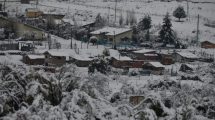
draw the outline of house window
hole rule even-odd
[[[108,40],[112,42],[113,40],[113,38],[111,38]]]
[[[60,60],[61,58],[62,57],[58,57],[56,58]]]

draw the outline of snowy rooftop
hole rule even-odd
[[[35,8],[27,8],[26,11],[31,12],[36,12],[41,11],[39,9]]]
[[[206,40],[201,42],[206,42],[207,41],[211,43],[215,44],[215,40]]]
[[[121,34],[125,32],[131,31],[131,29],[126,28],[122,28],[108,27],[104,27],[104,28],[91,32],[91,34],[97,34],[106,33],[106,35],[112,35],[110,36]]]
[[[46,52],[53,56],[64,57],[69,56],[69,54],[64,51],[58,50],[50,50],[45,52],[46,54]]]
[[[84,26],[94,23],[94,21],[76,21],[76,24],[79,26]],[[67,19],[63,18],[62,20],[67,23],[72,24],[70,25],[75,25],[75,22],[71,19]]]
[[[117,60],[127,61],[132,60],[132,59],[126,56],[121,56],[119,52],[116,50],[111,49],[109,50],[110,52],[110,56],[116,59]]]
[[[173,50],[160,50],[156,51],[156,53],[161,54],[170,54],[174,53],[174,50],[177,50],[175,49]]]
[[[164,67],[162,68],[166,67],[159,62],[147,62],[150,64],[156,67]]]
[[[198,58],[198,56],[192,53],[188,52],[177,52],[180,56],[188,58],[195,58],[193,59]]]
[[[134,51],[134,53],[144,53],[155,52],[155,50],[147,49],[141,49],[143,50]]]
[[[146,56],[159,56],[156,54],[143,54]]]
[[[31,59],[44,59],[46,57],[43,55],[26,55]]]
[[[66,57],[67,61],[69,58],[69,57],[79,60],[83,60],[81,61],[88,60],[86,61],[91,60],[92,60],[93,57],[97,56],[102,54],[103,50],[101,49],[78,49],[80,50],[76,49],[78,50],[72,49],[63,49],[55,50],[57,49],[53,49],[48,51],[47,52],[53,56],[57,56],[62,57],[62,56]]]

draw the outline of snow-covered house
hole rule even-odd
[[[31,25],[25,24],[15,21],[14,20],[3,17],[0,17],[0,27],[4,28],[8,28],[12,30],[12,28],[15,32],[15,36],[16,34],[17,38],[24,38],[28,40],[33,40],[31,39],[38,40],[43,40],[45,36],[45,32],[41,29],[38,28]]]
[[[79,20],[75,21],[71,19],[65,18],[62,19],[63,22],[71,25],[72,26],[77,26],[82,28],[86,28],[93,27],[95,23],[94,21],[87,21]]]
[[[46,56],[42,55],[31,54],[29,55],[23,55],[23,61],[25,64],[32,65],[44,65],[45,57]]]
[[[177,52],[173,53],[175,63],[176,62],[193,62],[199,59],[200,58],[196,55],[192,53],[188,52]]]
[[[143,49],[141,50],[133,51],[133,55],[134,55],[136,60],[152,61],[159,61],[159,57],[155,50],[147,49]]]
[[[121,54],[116,50],[114,50],[110,49],[109,52],[110,50],[111,63],[113,67],[118,68],[130,68],[131,66],[130,61],[131,63],[132,59],[126,56],[121,56]]]
[[[46,51],[45,53],[44,51],[45,59],[45,66],[61,66],[66,63],[66,59],[68,56],[68,54],[64,52],[58,51]]]
[[[70,52],[69,61],[67,62],[72,63],[78,66],[79,67],[87,67],[92,63],[93,59],[93,57],[88,54],[87,55],[85,51],[80,51],[80,53],[78,53],[73,50],[73,51]]]
[[[165,50],[159,50],[161,51],[157,51],[158,56],[159,54],[160,62],[164,65],[170,65],[174,63],[173,54],[172,56],[173,51]]]
[[[192,65],[188,64],[181,64],[181,66],[179,70],[179,71],[186,72],[191,72],[195,69],[194,68]]]
[[[111,63],[112,66],[116,68],[141,68],[144,62],[145,61],[139,60],[134,60],[127,56],[122,56],[119,52],[119,51],[111,49],[108,51],[110,51]]]
[[[36,18],[42,15],[43,13],[43,12],[36,8],[27,8],[26,11],[26,17],[29,18]]]
[[[90,33],[92,36],[96,36],[99,40],[104,40],[108,42],[111,42],[112,44],[116,44],[116,45],[120,43],[121,41],[130,40],[132,37],[132,29],[126,28],[122,28],[108,27],[104,27],[104,28],[94,31]]]
[[[203,48],[210,49],[211,48],[215,48],[215,41],[205,41],[201,42],[201,47]]]
[[[143,67],[143,71],[148,71],[152,74],[158,75],[162,75],[164,72],[165,68],[164,64],[163,66],[160,62],[148,62],[144,64],[143,65],[142,69]]]

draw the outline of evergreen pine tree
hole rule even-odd
[[[181,18],[186,18],[187,15],[186,14],[183,7],[181,6],[178,7],[178,9],[177,7],[173,13],[173,16],[179,19],[179,23]]]
[[[122,15],[122,12],[119,19],[119,25],[122,26],[124,21],[124,19]]]
[[[103,27],[105,24],[105,20],[101,17],[100,13],[96,16],[95,25],[97,27]]]
[[[149,29],[148,29],[145,35],[145,37],[146,41],[150,41],[150,34]]]
[[[151,28],[151,21],[152,21],[150,16],[148,15],[146,15],[138,24],[138,29],[141,31],[147,30]]]
[[[166,44],[175,44],[175,41],[174,32],[171,27],[172,27],[171,19],[170,18],[169,13],[167,13],[163,20],[163,24],[160,33],[159,31],[159,36],[160,40],[164,43],[164,46],[166,46]]]
[[[136,26],[133,26],[132,29],[132,41],[135,43],[139,42],[138,41],[138,31]]]

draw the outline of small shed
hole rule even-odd
[[[66,63],[66,59],[68,56],[66,53],[57,51],[46,51],[45,53],[44,51],[45,59],[45,66],[61,66]]]
[[[186,64],[181,64],[180,70],[178,71],[187,72],[192,72],[194,69],[192,65]]]
[[[135,57],[136,60],[140,60],[151,61],[159,61],[159,57],[155,50],[147,49],[144,49],[135,51],[132,52]]]
[[[43,12],[36,8],[27,8],[26,11],[26,17],[31,18],[36,18],[42,16]]]
[[[30,54],[32,55],[24,55],[23,57],[23,61],[25,64],[32,65],[44,65],[45,57],[44,55]]]
[[[200,58],[196,55],[190,52],[177,52],[175,53],[174,54],[174,58],[175,62],[193,62],[199,59]]]
[[[90,58],[83,57],[85,58],[75,55],[77,56],[70,56],[69,59],[69,63],[72,63],[78,66],[79,67],[87,67],[92,63],[92,59]]]
[[[108,51],[110,51],[110,55],[111,61],[112,66],[116,68],[131,68],[132,66],[131,65],[132,59],[126,56],[122,56],[119,52],[119,51],[111,49]]]
[[[201,47],[206,49],[210,49],[213,48],[214,50],[215,46],[215,41],[204,41],[202,42],[201,43]]]
[[[161,50],[156,53],[159,55],[160,61],[163,65],[170,65],[174,63],[173,54],[172,56],[173,51],[165,50]]]
[[[104,27],[104,28],[94,31],[90,33],[92,36],[96,36],[99,40],[107,40],[107,42],[110,42],[114,44],[119,45],[122,41],[122,40],[126,38],[126,39],[130,40],[132,37],[132,29],[127,28],[123,28],[109,27]]]
[[[142,69],[143,67],[143,71],[150,71],[151,74],[160,75],[162,75],[164,72],[165,68],[164,64],[163,66],[160,62],[148,62],[144,64],[143,65]]]

